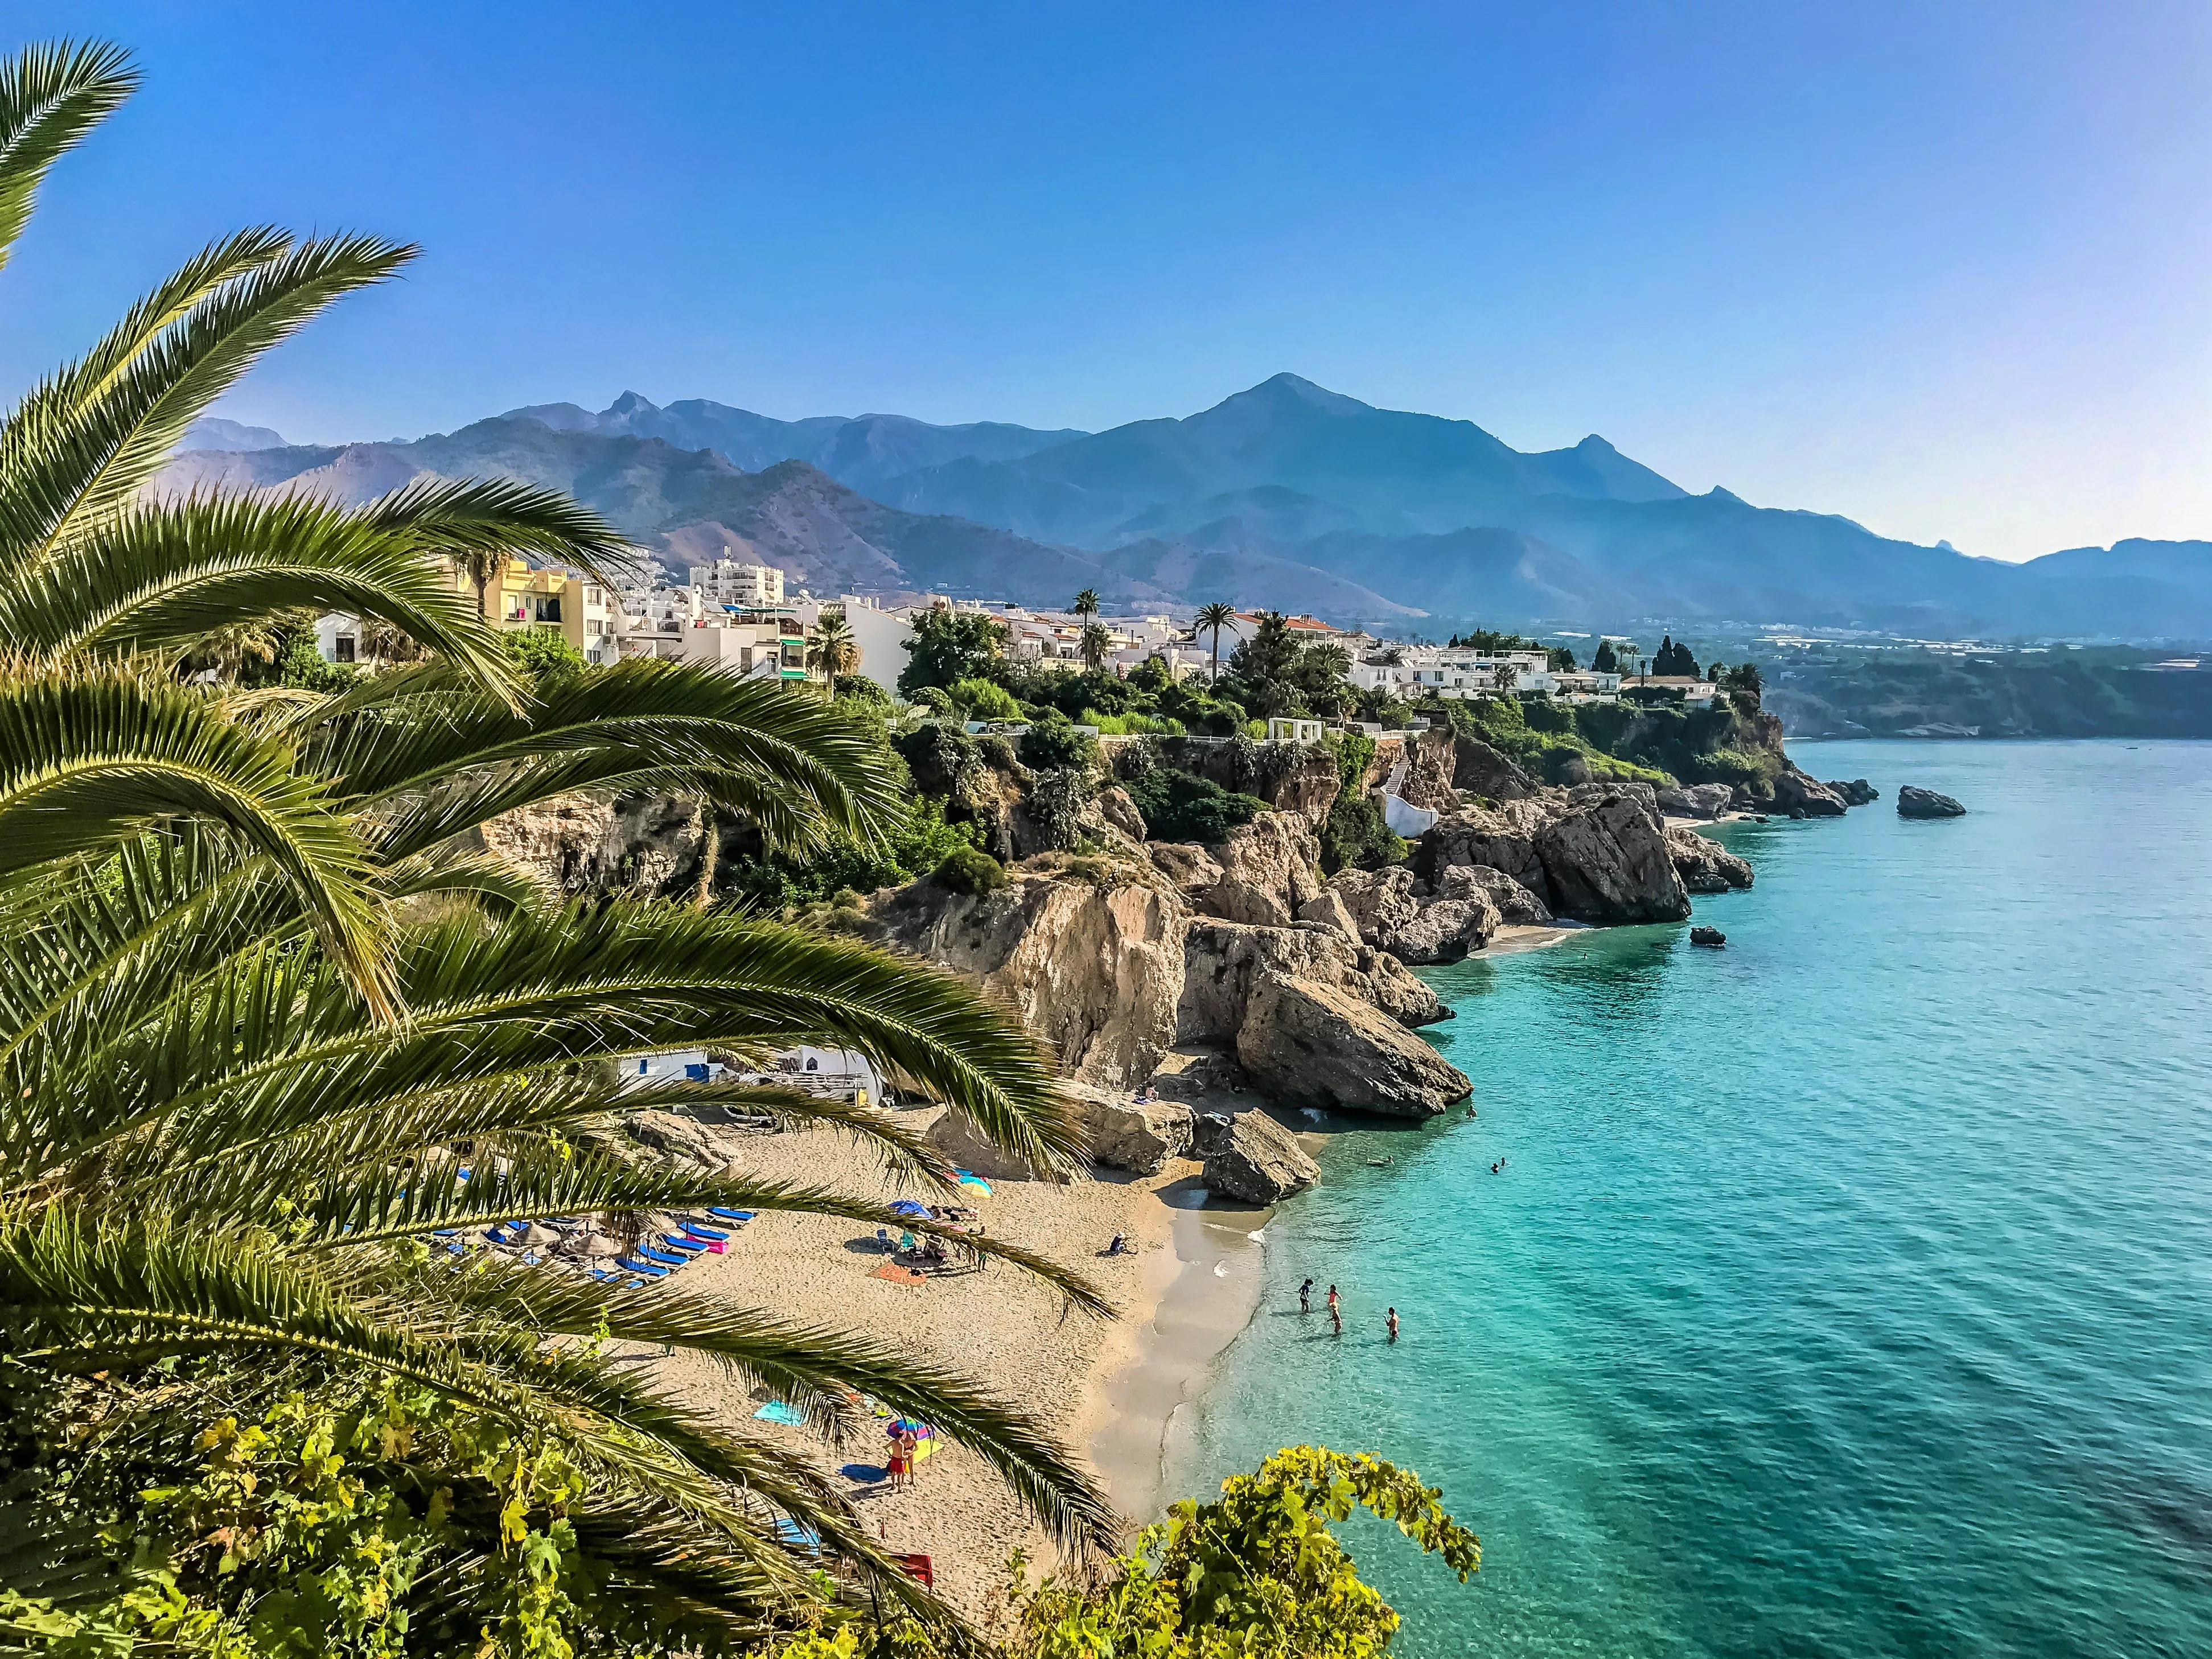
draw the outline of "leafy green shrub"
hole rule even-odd
[[[842,834],[834,835],[823,850],[801,861],[775,852],[725,860],[717,884],[723,890],[762,908],[778,911],[833,900],[841,891],[860,895],[913,881],[939,868],[946,857],[975,845],[970,827],[946,822],[940,802],[925,794],[908,801],[906,816],[879,847],[866,847]]]
[[[1082,715],[1081,724],[1097,726],[1101,735],[1124,736],[1183,736],[1186,729],[1181,722],[1173,719],[1152,716],[1137,712],[1109,715],[1086,709]]]
[[[887,715],[892,709],[893,701],[891,695],[875,681],[862,674],[850,673],[836,676],[831,682],[833,696],[837,702],[870,707]]]
[[[1017,750],[1022,763],[1038,772],[1064,769],[1087,769],[1096,761],[1098,748],[1092,734],[1079,730],[1064,714],[1048,710],[1045,716],[1031,725],[1022,736]]]
[[[1018,720],[1023,716],[1020,705],[1007,690],[991,679],[971,678],[962,680],[951,688],[949,696],[953,705],[964,711],[969,719],[979,720]]]
[[[1218,783],[1182,770],[1158,765],[1124,785],[1145,820],[1151,838],[1162,841],[1218,843],[1235,828],[1251,822],[1267,805],[1255,796],[1224,790]]]
[[[281,660],[281,682],[284,686],[325,694],[337,694],[354,684],[360,675],[356,665],[326,662],[319,653],[313,632],[304,630],[294,635]]]
[[[929,611],[915,618],[913,637],[904,643],[910,658],[896,678],[899,693],[913,700],[924,688],[951,686],[966,679],[987,674],[1000,659],[1007,633],[1005,624],[977,611]]]
[[[1375,804],[1364,793],[1342,793],[1333,805],[1319,834],[1323,872],[1332,875],[1346,867],[1377,869],[1402,861],[1412,852],[1409,843],[1389,830]]]
[[[948,853],[934,871],[934,879],[954,892],[979,896],[1005,886],[1009,879],[1003,866],[988,854],[971,844],[957,848]]]
[[[948,692],[943,688],[933,685],[923,685],[915,690],[910,699],[915,705],[929,711],[933,715],[941,718],[954,718],[958,713]]]
[[[501,648],[534,680],[553,673],[579,670],[586,666],[584,656],[560,631],[550,626],[504,631],[499,635]]]
[[[927,794],[947,797],[957,792],[963,781],[983,765],[979,744],[951,720],[934,718],[899,736],[891,746],[910,768],[915,786]]]

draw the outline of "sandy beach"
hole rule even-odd
[[[828,1218],[767,1213],[734,1236],[725,1255],[702,1257],[684,1271],[686,1287],[769,1310],[787,1321],[854,1330],[971,1379],[1026,1408],[1095,1465],[1123,1514],[1150,1520],[1158,1504],[1160,1451],[1171,1415],[1248,1319],[1259,1282],[1258,1248],[1246,1235],[1262,1227],[1267,1211],[1206,1208],[1197,1164],[1180,1161],[1153,1177],[1103,1176],[1067,1185],[1002,1180],[975,1203],[989,1236],[1026,1245],[1083,1273],[1113,1301],[1121,1317],[1107,1322],[1067,1308],[1055,1291],[1015,1267],[944,1275],[912,1286],[871,1276],[884,1262],[872,1230]],[[893,1493],[883,1481],[880,1443],[827,1446],[804,1429],[751,1424],[841,1474],[862,1514],[893,1550],[930,1555],[939,1589],[973,1611],[1001,1577],[1009,1550],[1020,1546],[1040,1567],[1058,1556],[983,1461],[953,1445],[922,1461],[912,1487]],[[749,1173],[883,1194],[885,1182],[876,1154],[827,1129],[750,1139],[744,1162]],[[640,1353],[639,1364],[731,1423],[750,1418],[760,1403],[704,1358]],[[1102,1254],[1116,1231],[1128,1240],[1127,1255]]]

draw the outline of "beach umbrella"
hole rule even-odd
[[[605,1257],[622,1255],[624,1247],[617,1240],[604,1232],[591,1231],[581,1233],[565,1243],[564,1249],[569,1254],[590,1257]]]
[[[535,1221],[524,1223],[519,1230],[512,1230],[510,1235],[515,1243],[527,1246],[544,1249],[556,1247],[564,1241],[558,1232]]]
[[[889,1206],[893,1212],[905,1216],[926,1220],[930,1218],[930,1212],[927,1206],[913,1200],[901,1200],[894,1202]]]

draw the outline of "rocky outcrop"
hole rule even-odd
[[[1311,1185],[1318,1178],[1319,1170],[1291,1133],[1263,1113],[1250,1110],[1229,1117],[1209,1115],[1197,1121],[1195,1146],[1204,1163],[1205,1181],[1211,1192],[1248,1203],[1268,1206]]]
[[[1549,903],[1555,914],[1602,926],[1680,921],[1690,914],[1688,895],[1676,871],[1655,803],[1630,793],[1639,787],[1649,797],[1649,786],[1623,786],[1547,823],[1534,836],[1534,848],[1550,886]]]
[[[1415,876],[1435,884],[1443,869],[1455,866],[1482,866],[1503,871],[1556,911],[1548,876],[1536,848],[1536,836],[1564,807],[1554,799],[1534,798],[1505,801],[1494,807],[1466,807],[1444,817],[1418,845],[1412,863]]]
[[[1199,918],[1189,926],[1177,1018],[1177,1043],[1234,1043],[1245,1022],[1255,988],[1267,975],[1279,975],[1339,989],[1378,1010],[1402,1026],[1424,1025],[1449,1016],[1432,992],[1392,957],[1346,939],[1334,930],[1313,925],[1280,930]]]
[[[1793,769],[1785,769],[1774,781],[1773,811],[1784,814],[1810,817],[1844,816],[1847,804],[1844,797],[1832,786]]]
[[[1280,1103],[1413,1117],[1433,1116],[1471,1093],[1472,1083],[1432,1048],[1371,1006],[1342,989],[1273,973],[1262,975],[1253,988],[1236,1046],[1238,1060],[1255,1085]]]
[[[1462,865],[1446,867],[1438,876],[1438,890],[1446,896],[1464,896],[1466,891],[1479,890],[1487,896],[1498,910],[1501,924],[1510,926],[1550,926],[1554,919],[1547,906],[1525,886],[1503,871],[1480,865]]]
[[[1697,946],[1717,949],[1725,947],[1726,937],[1723,932],[1708,925],[1692,927],[1689,935],[1691,944]]]
[[[1528,799],[1539,793],[1540,785],[1509,757],[1489,744],[1478,739],[1462,738],[1456,740],[1452,781],[1455,792],[1495,802]]]
[[[571,894],[591,890],[662,895],[697,882],[708,825],[697,801],[680,797],[634,795],[611,802],[578,793],[561,796],[489,819],[478,832],[485,849],[540,878],[555,890]]]
[[[941,963],[1015,1007],[1067,1074],[1080,1080],[1133,1086],[1143,1082],[1174,1040],[1188,914],[1172,890],[1142,881],[1109,886],[1018,871],[1006,889],[983,896],[957,895],[927,879],[884,896],[871,908],[868,933],[875,940]]]
[[[655,1152],[718,1171],[731,1170],[741,1161],[745,1133],[728,1127],[706,1123],[679,1113],[657,1109],[634,1113],[623,1120],[623,1130],[630,1139]]]
[[[1686,890],[1692,894],[1712,894],[1752,886],[1754,874],[1749,864],[1710,839],[1690,830],[1677,826],[1668,829],[1668,841],[1674,868]]]
[[[926,1141],[951,1167],[965,1170],[991,1180],[1064,1180],[1057,1173],[1042,1166],[1035,1166],[996,1146],[962,1112],[948,1109],[943,1111],[925,1133]]]
[[[1332,888],[1299,908],[1298,920],[1331,927],[1356,941],[1362,938],[1357,921],[1345,903],[1342,896]]]
[[[1216,852],[1223,873],[1214,885],[1199,896],[1199,904],[1206,913],[1231,921],[1266,927],[1291,926],[1303,906],[1321,896],[1323,890],[1318,867],[1321,849],[1310,825],[1295,812],[1275,811],[1259,814],[1251,823],[1232,830]]]
[[[1223,879],[1223,866],[1204,847],[1193,843],[1153,842],[1146,844],[1146,855],[1163,878],[1195,908],[1201,897]]]
[[[1125,789],[1116,787],[1104,789],[1095,798],[1092,805],[1104,823],[1136,842],[1144,842],[1148,835],[1146,823],[1134,801]]]
[[[1667,816],[1706,820],[1720,818],[1732,807],[1735,792],[1730,785],[1716,783],[1686,786],[1662,786],[1656,790],[1657,805]]]
[[[1962,816],[1967,811],[1956,799],[1914,786],[1906,785],[1899,787],[1897,798],[1897,812],[1900,817],[1926,819]]]
[[[1880,799],[1880,792],[1865,779],[1862,778],[1846,781],[1829,781],[1827,787],[1840,796],[1849,807],[1870,804]]]
[[[1188,1156],[1193,1147],[1194,1115],[1189,1107],[1169,1102],[1139,1102],[1127,1093],[1084,1085],[1071,1085],[1066,1091],[1081,1114],[1094,1164],[1146,1175],[1158,1173],[1170,1159]]]

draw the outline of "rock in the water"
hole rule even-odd
[[[1669,816],[1715,820],[1726,813],[1733,804],[1733,787],[1725,784],[1704,784],[1682,787],[1667,786],[1656,789],[1656,800],[1662,811]]]
[[[1830,781],[1827,787],[1839,795],[1849,806],[1857,806],[1872,803],[1880,798],[1880,792],[1863,778],[1844,781]]]
[[[1599,926],[1683,920],[1690,912],[1688,895],[1678,874],[1649,786],[1629,786],[1601,793],[1590,805],[1579,806],[1539,830],[1534,842],[1549,882],[1552,908],[1558,914]]]
[[[1419,1118],[1438,1114],[1471,1092],[1471,1082],[1430,1047],[1370,1004],[1344,990],[1269,973],[1255,984],[1237,1041],[1237,1056],[1249,1077],[1273,1099],[1287,1103]]]
[[[1967,810],[1955,799],[1914,786],[1905,785],[1899,787],[1897,799],[1897,812],[1902,818],[1940,818],[1963,815]]]
[[[1078,1105],[1089,1138],[1093,1164],[1140,1174],[1157,1174],[1170,1158],[1188,1156],[1193,1146],[1194,1115],[1190,1107],[1166,1101],[1139,1103],[1126,1094],[1091,1086],[1070,1085],[1066,1091]]]
[[[1300,907],[1297,919],[1333,927],[1356,942],[1362,938],[1358,924],[1340,893],[1332,889]]]
[[[1295,920],[1300,908],[1323,890],[1318,868],[1320,848],[1310,825],[1295,811],[1270,811],[1231,831],[1218,851],[1223,877],[1198,900],[1203,909],[1224,919],[1258,926],[1285,927]]]
[[[1209,1115],[1197,1120],[1195,1148],[1204,1161],[1205,1181],[1211,1191],[1249,1203],[1271,1205],[1315,1183],[1320,1171],[1291,1133],[1261,1111],[1239,1113],[1224,1122]]]
[[[1445,899],[1469,897],[1477,890],[1486,896],[1497,909],[1502,925],[1548,926],[1554,921],[1550,910],[1538,896],[1506,872],[1483,865],[1450,866],[1440,872],[1435,890]]]
[[[1844,816],[1846,799],[1832,786],[1793,769],[1786,769],[1777,777],[1774,786],[1774,807],[1776,811],[1808,817]]]
[[[1674,866],[1686,890],[1694,894],[1711,894],[1753,886],[1753,872],[1748,863],[1696,831],[1675,825],[1668,830],[1668,843]]]
[[[1726,945],[1726,935],[1719,930],[1709,926],[1698,926],[1692,928],[1688,936],[1692,945],[1717,948]]]

